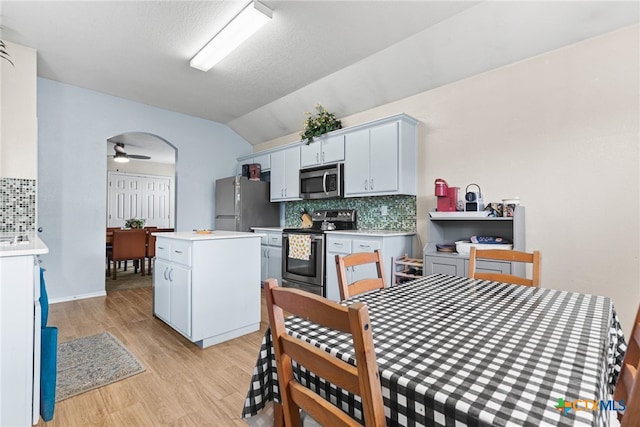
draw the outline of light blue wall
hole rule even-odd
[[[216,179],[235,174],[236,158],[251,152],[251,145],[225,125],[44,79],[39,78],[37,94],[38,110],[38,226],[44,228],[40,236],[49,247],[50,253],[41,257],[45,269],[49,297],[54,301],[97,295],[104,293],[105,253],[106,172],[107,138],[126,132],[148,132],[164,138],[177,149],[176,182],[176,230],[183,231],[199,228],[212,228],[214,223],[214,209],[213,186]]]

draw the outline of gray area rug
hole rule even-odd
[[[140,361],[116,338],[108,332],[81,338],[59,344],[57,356],[57,373],[56,402],[118,381],[145,371]]]
[[[117,279],[113,280],[110,276],[105,278],[105,289],[107,293],[117,291],[141,288],[150,287],[152,286],[152,276],[148,274],[142,277],[139,272],[135,274],[133,266],[129,265],[126,272],[122,267],[117,271]]]

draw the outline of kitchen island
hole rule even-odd
[[[156,256],[153,283],[153,314],[201,348],[217,344],[258,330],[260,325],[260,247],[262,233],[223,231],[214,230],[211,234],[198,234],[194,232],[173,232],[153,233],[156,238]]]

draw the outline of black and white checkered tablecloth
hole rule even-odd
[[[560,398],[566,402],[607,399],[619,373],[626,344],[610,298],[541,288],[534,288],[435,274],[405,284],[357,296],[347,302],[362,301],[368,305],[382,385],[387,424],[391,426],[427,425],[432,426],[495,426],[518,425],[543,426],[608,425],[609,412],[605,411],[570,410],[566,413],[555,408]],[[254,415],[270,400],[279,401],[277,378],[270,333],[267,329],[243,411],[243,417]],[[287,319],[288,331],[354,364],[351,339],[318,327],[298,318]],[[303,371],[302,381],[314,384],[347,412],[360,417],[360,400]]]

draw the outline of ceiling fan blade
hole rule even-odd
[[[127,156],[132,159],[136,159],[145,160],[151,159],[151,157],[150,156],[142,155],[128,154]]]

